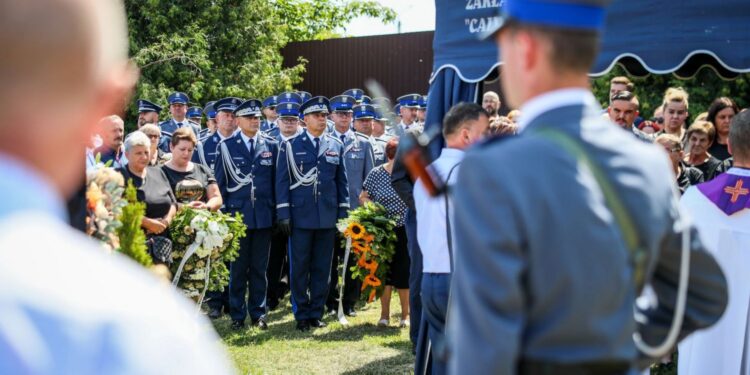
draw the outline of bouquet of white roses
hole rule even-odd
[[[173,258],[172,271],[174,275],[173,284],[182,290],[185,295],[201,303],[207,290],[219,291],[229,284],[229,271],[224,263],[234,260],[237,256],[239,248],[239,239],[245,236],[245,226],[239,213],[234,216],[218,212],[191,208],[184,205],[177,214],[170,227],[170,232],[173,242]]]

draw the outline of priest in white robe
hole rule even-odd
[[[698,331],[685,339],[679,346],[678,373],[682,375],[723,374],[750,374],[750,308],[750,112],[746,111],[734,117],[730,130],[729,146],[735,160],[734,167],[711,181],[689,188],[682,198],[681,205],[691,217],[698,229],[702,241],[720,264],[727,280],[729,299],[724,315],[713,327]]]

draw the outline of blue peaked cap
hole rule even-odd
[[[317,96],[310,99],[300,106],[300,112],[302,116],[314,113],[326,113],[326,114],[330,112],[330,104],[329,100],[325,97],[321,96]]]
[[[208,119],[215,119],[217,111],[216,111],[214,106],[216,102],[217,101],[212,101],[207,103],[203,110],[206,115]]]
[[[300,112],[300,105],[296,103],[290,102],[285,103],[277,104],[276,111],[279,117],[290,117],[299,118]]]
[[[309,92],[303,91],[298,91],[297,93],[299,94],[302,101],[302,103],[303,103],[310,99],[312,96]]]
[[[376,112],[374,106],[369,104],[361,104],[354,107],[354,113],[353,117],[355,120],[358,119],[376,118]]]
[[[234,111],[235,116],[240,117],[248,116],[251,117],[257,117],[261,116],[261,111],[263,103],[257,99],[249,99],[240,104]]]
[[[189,103],[189,98],[186,93],[178,92],[174,92],[168,96],[168,102],[170,105],[175,104],[185,104],[185,105]]]
[[[418,108],[419,106],[419,101],[421,97],[421,95],[417,94],[408,94],[402,96],[397,99],[398,104],[402,107],[409,108]]]
[[[144,112],[160,112],[162,109],[162,107],[156,104],[144,99],[140,99],[137,101],[138,111],[139,113]]]
[[[218,100],[214,105],[216,111],[226,111],[233,112],[243,102],[242,99],[234,97],[229,97]]]
[[[499,22],[482,34],[480,38],[486,38],[492,36],[506,26],[508,21],[513,20],[522,24],[588,31],[602,31],[606,18],[606,6],[609,1],[602,0],[505,0],[499,11]]]
[[[203,109],[203,108],[196,106],[192,107],[189,107],[187,111],[186,117],[189,118],[197,118],[202,117]]]
[[[270,96],[265,99],[262,104],[263,104],[263,108],[274,107],[278,104],[277,96],[273,95],[275,96]]]
[[[347,90],[341,95],[345,95],[353,97],[357,102],[361,102],[364,92],[362,89],[354,88],[352,89]]]
[[[356,106],[356,98],[346,95],[340,95],[334,97],[330,99],[330,105],[331,111],[336,112],[336,111],[345,112],[351,112],[355,104]]]
[[[295,103],[301,105],[303,102],[301,97],[298,93],[294,92],[286,92],[279,94],[277,97],[277,105],[283,103],[290,102]]]

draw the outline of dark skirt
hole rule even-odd
[[[410,260],[408,252],[406,231],[403,225],[394,229],[397,237],[394,256],[389,264],[389,270],[386,279],[386,285],[390,285],[398,289],[409,289],[410,264]]]

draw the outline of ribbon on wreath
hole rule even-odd
[[[196,239],[188,248],[179,265],[172,282],[172,285],[176,287],[180,279],[181,274],[185,265],[190,258],[196,253],[198,249],[202,244],[203,238],[197,235],[196,234]],[[204,286],[199,299],[197,302],[197,306],[199,311],[208,288],[208,282],[210,278],[211,262],[211,253],[207,257],[207,261],[205,269]]]
[[[345,316],[343,309],[343,295],[345,287],[346,281],[346,271],[348,267],[348,260],[351,252],[352,242],[351,237],[347,236],[346,241],[345,251],[342,270],[341,273],[341,283],[339,291],[339,299],[338,306],[337,315],[339,322],[343,325],[348,325],[348,322]]]

